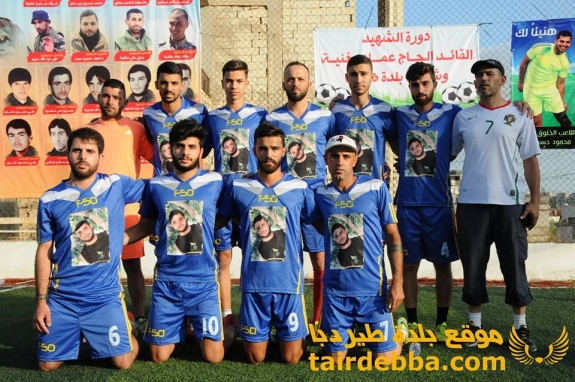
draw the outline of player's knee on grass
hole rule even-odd
[[[264,361],[266,355],[267,345],[267,341],[260,343],[254,343],[244,342],[244,346],[246,354],[250,363],[255,364],[259,364]]]
[[[176,345],[172,344],[170,345],[165,345],[161,346],[155,345],[150,345],[150,355],[154,363],[162,363],[167,361],[170,357]]]
[[[286,342],[280,341],[279,345],[280,347],[280,355],[283,361],[290,364],[296,364],[301,358],[304,352],[305,342],[302,340],[296,340],[298,341]]]
[[[224,349],[222,341],[217,342],[209,339],[203,339],[200,345],[202,351],[203,357],[206,361],[212,364],[218,363],[223,360],[224,354]]]
[[[125,370],[129,368],[133,363],[136,357],[136,355],[131,352],[126,354],[118,356],[112,357],[112,363],[114,367],[121,370]]]
[[[39,370],[42,371],[46,371],[44,372],[56,370],[58,368],[64,363],[62,362],[51,362],[39,361]]]

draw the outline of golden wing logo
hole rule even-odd
[[[561,334],[557,340],[550,344],[548,354],[544,357],[533,357],[529,351],[529,347],[518,335],[514,327],[512,329],[509,340],[509,348],[513,357],[520,363],[530,365],[534,362],[538,364],[543,363],[547,365],[552,365],[557,363],[563,359],[569,348],[569,340],[568,333],[565,326],[564,326]]]

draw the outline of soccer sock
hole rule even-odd
[[[230,309],[226,309],[222,310],[222,318],[224,318],[229,315],[232,314],[232,310]]]
[[[315,325],[315,322],[319,322],[321,317],[322,306],[323,300],[323,285],[322,281],[324,273],[323,271],[318,271],[314,270],[313,283],[313,314],[312,321]]]
[[[519,315],[515,315],[514,313],[514,327],[515,329],[519,329],[522,325],[526,325],[526,316],[525,314]]]
[[[437,312],[436,319],[436,325],[440,325],[445,322],[447,322],[449,307],[437,307],[436,312]]]
[[[481,312],[475,313],[473,313],[469,312],[469,321],[473,322],[473,326],[474,325],[478,327],[481,327],[481,322],[482,318],[481,316]]]
[[[405,308],[406,313],[408,322],[410,323],[414,322],[418,322],[417,317],[417,308]]]

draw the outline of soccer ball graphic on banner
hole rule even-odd
[[[460,85],[459,86],[457,90],[457,95],[459,98],[461,103],[469,103],[475,101],[477,97],[477,95],[474,83],[470,82],[465,82]]]
[[[321,104],[327,106],[336,95],[336,91],[332,85],[331,84],[323,83],[318,86],[315,93],[316,100]]]
[[[442,93],[442,102],[452,104],[456,104],[460,103],[460,99],[458,95],[457,96],[458,87],[454,86],[449,86],[443,90]]]
[[[340,98],[341,99],[345,99],[351,96],[351,93],[347,88],[341,87],[335,89],[336,96]]]
[[[474,83],[470,82],[465,82],[457,86],[449,86],[442,91],[442,100],[444,103],[457,104],[461,104],[472,103],[477,99],[477,95]]]

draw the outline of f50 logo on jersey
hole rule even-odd
[[[241,119],[230,119],[226,121],[226,125],[231,125],[236,126],[243,125],[243,120]]]
[[[254,335],[257,334],[257,329],[254,327],[249,327],[245,325],[244,324],[241,328],[241,331],[246,334]]]
[[[76,203],[77,207],[93,205],[98,203],[98,201],[97,197],[93,196],[89,198],[85,198],[77,200]]]
[[[53,352],[56,350],[56,346],[55,344],[51,344],[39,343],[39,347],[40,351],[45,352]]]
[[[293,124],[295,125],[291,125],[290,128],[292,130],[306,130],[308,129],[308,125],[306,124]]]
[[[278,202],[278,197],[275,195],[260,195],[258,196],[258,200],[259,202],[270,203],[274,203]]]
[[[187,190],[174,190],[174,196],[179,196],[190,197],[194,196],[194,189],[189,189]]]
[[[171,129],[175,123],[176,122],[164,122],[162,126],[165,129]]]
[[[161,329],[155,329],[149,328],[148,331],[152,337],[159,337],[161,338],[165,336],[165,330]]]
[[[345,201],[341,200],[343,201],[338,201],[335,203],[335,207],[338,208],[353,208],[354,204],[355,203],[351,200]]]
[[[358,116],[354,117],[351,117],[350,119],[350,123],[366,123],[367,120],[366,117],[362,116]]]
[[[429,127],[431,123],[430,121],[426,121],[416,120],[418,121],[414,121],[414,126],[417,127]]]

